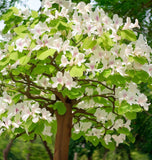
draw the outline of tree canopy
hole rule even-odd
[[[5,39],[1,42],[0,71],[1,99],[0,119],[1,134],[7,130],[15,136],[22,134],[26,140],[31,140],[36,133],[41,136],[43,140],[50,141],[52,134],[56,134],[54,160],[68,159],[69,142],[71,137],[76,140],[82,136],[96,146],[101,142],[103,146],[113,149],[121,143],[129,140],[133,142],[134,138],[130,131],[131,120],[136,119],[136,113],[145,110],[147,111],[150,104],[146,96],[139,91],[138,84],[143,82],[151,85],[152,75],[152,66],[150,57],[151,49],[148,45],[142,34],[139,34],[132,29],[140,28],[137,18],[133,24],[129,16],[124,24],[122,19],[115,14],[111,19],[102,9],[98,7],[94,10],[90,3],[86,4],[83,2],[76,4],[69,1],[58,0],[52,1],[46,0],[41,3],[43,7],[39,12],[26,10],[23,12],[14,7],[10,8],[6,13],[2,15],[1,19],[5,21],[5,26],[2,32]]]

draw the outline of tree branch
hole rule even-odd
[[[4,150],[3,151],[3,156],[4,160],[8,160],[8,154],[12,146],[15,139],[21,136],[27,132],[23,132],[19,134],[18,134],[12,139],[11,140]],[[30,131],[30,133],[31,133],[31,132]]]
[[[42,142],[49,156],[50,160],[53,160],[53,155],[49,147],[50,146],[48,146],[46,141],[43,141],[42,137],[40,136]]]
[[[78,79],[74,78],[75,81],[80,81],[93,82],[100,84],[106,88],[112,91],[113,91],[113,88],[111,88],[107,86],[101,82],[96,80],[86,79]]]

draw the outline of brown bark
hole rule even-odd
[[[89,155],[88,160],[92,160],[92,156],[90,156]]]
[[[68,160],[69,146],[70,139],[71,135],[72,121],[72,105],[68,103],[65,103],[66,108],[67,110],[65,114],[64,115],[60,115],[57,113],[56,112],[57,124],[57,132],[56,136],[55,145],[54,160]]]
[[[50,146],[48,146],[46,141],[43,141],[42,137],[41,139],[41,135],[40,137],[45,148],[49,156],[50,160],[53,160],[53,155],[49,147]]]
[[[24,133],[21,133],[17,135],[16,135],[14,139],[11,139],[9,143],[3,151],[3,159],[6,160],[8,159],[8,154],[13,144],[14,140],[24,134],[26,132],[22,132]]]
[[[103,160],[106,160],[107,156],[109,150],[107,149],[105,149],[104,156],[103,155]]]
[[[7,158],[8,156],[8,154],[13,143],[14,139],[12,139],[5,149],[3,151],[3,159],[5,160],[9,159]]]

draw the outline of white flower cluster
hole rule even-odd
[[[124,84],[124,87],[113,88],[105,87],[106,83],[105,82],[101,82],[93,88],[93,83],[98,83],[98,79],[103,78],[98,76],[105,71],[110,70],[112,75],[116,74],[124,77],[128,76],[127,71],[135,69],[145,71],[152,77],[152,66],[150,56],[152,51],[142,35],[139,35],[138,40],[134,39],[135,34],[132,29],[138,27],[139,29],[138,20],[135,20],[135,23],[131,23],[129,16],[126,22],[123,26],[123,20],[116,15],[115,14],[111,20],[103,10],[98,7],[94,10],[92,5],[81,2],[76,5],[70,1],[62,0],[42,0],[43,8],[40,14],[47,16],[46,17],[45,21],[35,21],[34,16],[27,10],[18,13],[18,16],[22,16],[24,21],[26,19],[31,22],[28,27],[23,23],[19,24],[18,27],[13,30],[15,32],[10,36],[12,41],[9,41],[8,44],[12,42],[10,48],[6,45],[4,51],[7,55],[3,55],[2,50],[0,53],[0,59],[6,67],[1,70],[2,75],[7,75],[9,70],[17,71],[22,62],[17,58],[23,55],[23,65],[29,64],[24,68],[32,67],[39,63],[45,66],[46,68],[52,66],[56,69],[48,74],[36,73],[37,77],[32,75],[30,76],[31,83],[33,82],[38,86],[44,87],[44,90],[49,90],[49,86],[52,90],[58,90],[59,86],[65,87],[70,90],[73,88],[79,88],[83,90],[84,94],[76,100],[80,100],[84,98],[75,106],[79,109],[90,109],[97,108],[93,115],[96,122],[104,125],[110,121],[112,128],[106,128],[115,131],[122,127],[128,128],[130,132],[130,123],[129,119],[126,123],[120,119],[115,114],[104,109],[103,104],[97,104],[92,96],[106,98],[108,107],[113,107],[110,98],[119,100],[120,103],[124,101],[131,105],[134,104],[138,104],[148,111],[147,97],[138,90],[136,84],[132,82],[128,84]],[[7,128],[12,128],[12,130],[19,127],[24,127],[24,124],[30,117],[33,123],[37,123],[41,118],[51,123],[54,119],[49,111],[40,108],[38,103],[31,101],[25,101],[21,103],[13,104],[11,97],[5,92],[4,93],[3,98],[0,98],[0,114],[4,115],[0,123],[0,133]],[[86,136],[96,136],[99,138],[105,134],[105,127],[94,128],[91,122],[87,122],[83,121],[74,125],[74,133],[78,133],[81,131],[86,132]],[[125,140],[125,134],[113,135],[108,134],[104,136],[105,143],[107,144],[113,140],[115,140],[117,145]],[[83,68],[81,75],[77,75],[75,79],[70,73],[75,66],[77,70]],[[45,125],[43,134],[51,136],[50,132],[51,128]],[[24,37],[24,33],[18,36],[17,29],[25,30],[29,34]],[[79,77],[83,77],[83,80],[88,82],[86,87],[84,82],[82,86],[85,88],[81,88],[79,81]],[[145,64],[140,63],[135,59],[142,58],[145,60]],[[59,4],[59,9],[52,8],[54,3]],[[129,37],[128,43],[123,43],[121,42]],[[44,96],[49,92],[43,92],[39,93]],[[53,93],[51,100],[57,99]],[[127,36],[126,32],[128,32],[132,35],[131,37]],[[45,58],[41,58],[41,50]],[[87,100],[83,97],[85,94],[88,99]],[[29,62],[31,57],[34,62]],[[27,77],[23,78],[23,84]],[[90,77],[91,82],[87,81]],[[104,95],[112,96],[109,98]],[[9,57],[9,59],[5,60],[5,58]],[[78,78],[78,82],[74,80]],[[102,89],[98,86],[102,85]],[[97,91],[98,95],[94,95]],[[16,78],[18,73],[15,73]],[[52,50],[54,53],[50,54]],[[63,30],[62,27],[67,29]]]
[[[76,82],[74,82],[72,77],[70,76],[69,72],[65,72],[63,77],[62,71],[61,73],[60,71],[58,72],[57,73],[56,77],[53,77],[51,78],[54,83],[53,83],[52,87],[55,88],[59,85],[57,84],[61,84],[62,86],[65,85],[70,91],[71,89],[71,88],[76,86]]]
[[[120,104],[123,100],[126,100],[128,104],[129,103],[130,105],[134,104],[137,104],[141,106],[146,110],[148,110],[148,105],[149,107],[150,103],[147,103],[147,99],[148,101],[147,97],[144,94],[140,93],[139,89],[138,89],[136,84],[134,83],[128,83],[130,84],[126,85],[127,89],[123,89],[120,87],[119,86],[116,90],[116,96],[119,100]]]
[[[49,123],[56,119],[50,115],[52,114],[44,108],[42,109],[40,108],[38,103],[31,101],[25,101],[20,103],[14,104],[12,104],[11,96],[9,96],[5,91],[3,97],[0,98],[1,107],[0,108],[0,112],[1,116],[3,113],[4,115],[0,121],[0,126],[1,132],[9,128],[11,128],[13,132],[15,129],[20,127],[24,129],[25,125],[24,127],[25,122],[29,119],[31,119],[33,123],[36,123],[41,119],[45,120]],[[46,134],[46,131],[47,125],[44,130],[45,134]],[[50,130],[49,133],[50,135]],[[27,133],[27,130],[26,131]]]

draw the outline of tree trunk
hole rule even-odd
[[[56,136],[55,145],[54,160],[68,160],[69,146],[70,139],[71,135],[72,123],[72,108],[71,104],[67,103],[65,104],[67,111],[66,109],[66,113],[64,115],[60,115],[57,113],[56,112],[57,124],[57,132]]]
[[[107,149],[105,149],[104,156],[103,155],[103,160],[106,160],[107,156],[109,150]]]
[[[88,160],[92,160],[92,156],[90,156],[89,155]]]

